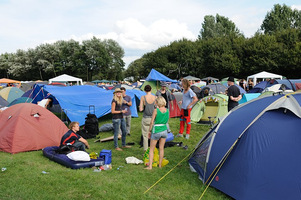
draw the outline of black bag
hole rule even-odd
[[[58,149],[54,152],[61,154],[67,154],[73,152],[73,151],[77,151],[78,149],[79,148],[72,146],[74,145],[63,145],[58,148],[60,149]]]
[[[98,119],[95,114],[95,110],[95,106],[91,106],[91,104],[89,107],[89,113],[85,119],[86,119],[85,122],[85,128],[84,128],[86,132],[90,137],[90,138],[94,138],[99,132],[99,128]],[[92,107],[94,108],[94,113],[93,115],[90,111],[90,109]],[[85,139],[87,139],[86,137]]]
[[[184,117],[187,117],[188,115],[188,109],[184,109]]]

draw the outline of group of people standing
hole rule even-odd
[[[152,89],[150,85],[146,85],[144,88],[146,95],[142,96],[140,102],[139,109],[143,114],[141,125],[144,152],[148,149],[148,141],[150,138],[149,164],[145,169],[152,169],[152,162],[154,154],[154,150],[158,141],[159,141],[159,167],[161,167],[164,154],[164,146],[168,133],[171,132],[168,122],[169,118],[169,106],[173,106],[172,102],[173,98],[167,87],[166,83],[161,83],[161,89],[157,91],[155,96],[151,93]],[[111,109],[114,132],[114,148],[118,151],[123,151],[123,149],[132,147],[126,144],[126,136],[130,135],[131,115],[130,106],[132,106],[131,96],[126,95],[126,89],[123,87],[115,89],[111,105]],[[181,105],[180,118],[180,127],[179,132],[175,137],[183,137],[184,130],[186,125],[186,139],[190,138],[191,123],[190,118],[190,114],[193,106],[198,100],[197,96],[190,88],[190,83],[186,78],[181,81],[183,89],[183,99],[178,103]],[[74,143],[76,145],[81,149],[85,150],[85,146],[89,148],[88,142],[75,133],[79,128],[78,123],[70,123],[70,131],[68,131],[62,139],[61,144],[66,144],[71,141],[70,138],[77,138],[78,142]],[[228,112],[236,106],[241,97],[238,87],[234,86],[234,78],[229,76],[228,83],[229,87],[226,94],[229,96],[228,105]],[[118,136],[121,129],[121,149],[118,144]]]

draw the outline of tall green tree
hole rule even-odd
[[[284,4],[285,5],[276,4],[271,11],[272,12],[268,12],[261,26],[261,30],[266,34],[272,34],[278,31],[280,31],[293,28],[294,29],[301,29],[301,12],[296,9],[292,9],[288,6]]]
[[[236,26],[234,22],[223,16],[216,14],[216,17],[212,16],[213,15],[208,15],[204,17],[204,21],[202,24],[202,28],[198,37],[200,38],[198,39],[206,39],[219,37],[230,36],[234,36],[239,37],[244,36]]]
[[[92,79],[92,75],[99,74],[100,78],[107,78],[108,71],[110,70],[109,68],[110,58],[109,53],[106,51],[104,43],[99,39],[95,37],[91,38],[93,39],[83,41],[83,50],[85,53],[86,62],[85,63],[86,67],[87,81]]]
[[[109,63],[108,65],[110,70],[108,70],[107,78],[111,80],[120,80],[124,78],[123,76],[124,66],[125,64],[123,60],[122,59],[124,56],[124,51],[122,47],[115,41],[111,39],[108,39],[103,41],[106,51],[109,55],[110,59],[109,58]]]
[[[0,74],[1,72],[0,76],[3,77],[9,78],[9,74],[8,71],[11,66],[13,61],[12,60],[13,54],[5,53],[0,55]]]
[[[138,59],[130,63],[128,67],[125,71],[124,75],[126,76],[124,77],[133,77],[133,81],[137,81],[143,78],[145,78],[144,74],[143,76],[145,70],[144,68],[143,61],[144,63],[143,58],[139,58],[141,59]]]

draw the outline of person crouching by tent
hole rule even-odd
[[[122,110],[123,97],[122,93],[124,92],[119,88],[116,88],[114,92],[113,101],[112,99],[111,108],[112,118],[114,133],[114,146],[117,151],[122,151],[122,149],[118,147],[118,137],[119,129],[121,129],[122,135],[121,139],[122,141],[122,148],[131,148],[131,146],[126,146],[126,125],[125,121],[123,117],[123,114],[127,112],[127,110]]]
[[[70,130],[65,133],[62,137],[60,145],[61,147],[65,145],[70,145],[70,144],[78,149],[78,150],[85,151],[85,148],[89,149],[90,147],[87,140],[84,139],[84,138],[77,134],[77,133],[79,130],[79,122],[72,122],[69,124],[69,128]]]
[[[192,107],[198,100],[195,93],[190,89],[190,83],[187,79],[183,79],[182,81],[183,91],[183,97],[182,101],[179,101],[179,104],[182,104],[181,109],[180,123],[180,127],[179,134],[175,137],[183,137],[183,135],[185,124],[186,122],[186,139],[189,139],[191,126],[191,122],[190,115],[192,108]]]
[[[160,169],[162,166],[162,162],[164,155],[164,146],[167,136],[167,128],[166,124],[168,123],[169,117],[169,110],[165,107],[166,105],[166,100],[161,96],[160,96],[156,98],[155,103],[157,107],[153,112],[149,129],[148,137],[151,139],[150,145],[149,158],[149,162],[148,167],[144,168],[150,170],[152,169],[152,163],[154,155],[154,150],[158,141],[159,141],[159,165]]]

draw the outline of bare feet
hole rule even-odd
[[[115,148],[115,150],[120,151],[124,151],[120,148],[119,147]]]
[[[131,146],[122,146],[122,148],[131,148]]]
[[[149,170],[153,170],[152,169],[151,167],[147,167],[143,169]]]

